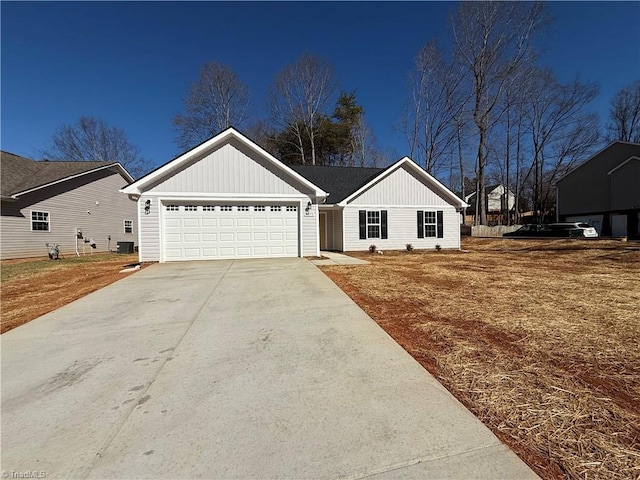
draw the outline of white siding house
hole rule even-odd
[[[121,191],[137,199],[140,228],[140,261],[181,261],[188,260],[315,256],[319,255],[317,202],[325,200],[326,193],[292,170],[234,129],[229,128],[206,142],[179,156],[125,188]]]
[[[138,202],[140,261],[168,261],[302,256],[319,256],[321,250],[355,251],[368,249],[373,243],[380,249],[405,249],[408,243],[415,248],[460,248],[460,210],[466,204],[407,157],[384,169],[297,165],[287,166],[234,129],[230,128],[165,164],[122,190]]]
[[[292,167],[329,193],[327,201],[319,205],[321,226],[318,231],[327,233],[320,236],[321,249],[345,251],[357,251],[366,250],[372,245],[381,250],[404,250],[409,243],[415,249],[447,248],[460,249],[460,210],[467,204],[437,180],[408,158],[405,157],[386,169],[370,169],[349,167],[297,166]]]

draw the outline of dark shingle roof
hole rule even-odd
[[[71,176],[113,164],[115,162],[93,161],[36,161],[7,152],[0,151],[1,187],[0,194],[4,197],[8,197],[16,193],[35,188]]]
[[[352,167],[323,166],[315,165],[303,165],[296,164],[288,166],[311,182],[330,194],[327,199],[327,203],[332,204],[338,203],[346,198],[384,171],[384,168]]]

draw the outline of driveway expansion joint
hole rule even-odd
[[[215,285],[196,313],[193,316],[187,327],[176,343],[174,347],[165,349],[162,352],[171,352],[161,363],[144,390],[140,390],[138,398],[131,402],[131,406],[123,419],[118,426],[106,441],[102,448],[97,452],[94,459],[89,466],[84,478],[89,478],[98,461],[108,449],[111,444],[138,406],[147,401],[151,397],[145,393],[149,390],[164,368],[166,364],[170,361],[183,340],[211,298],[218,288],[222,281],[229,271],[234,262],[232,261],[224,272],[220,277]]]
[[[361,480],[369,478],[416,465],[423,463],[430,463],[449,458],[454,458],[471,453],[494,448],[502,445],[498,440],[496,443],[475,448],[469,449],[451,454],[438,456],[427,456],[419,457],[406,461],[373,470],[363,475],[357,475],[345,477],[342,477],[343,480]]]

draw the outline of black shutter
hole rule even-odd
[[[382,209],[381,214],[381,239],[386,239],[388,238],[387,227],[387,211]]]
[[[437,238],[443,238],[443,211],[437,211]]]
[[[362,239],[366,239],[367,237],[367,228],[366,223],[367,215],[365,210],[360,210],[359,213],[359,238]]]
[[[424,238],[424,212],[422,211],[417,211],[417,237],[420,238]]]

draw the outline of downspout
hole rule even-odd
[[[561,221],[559,219],[559,190],[557,184],[553,187],[555,187],[556,193],[556,204],[555,221],[557,222]]]

